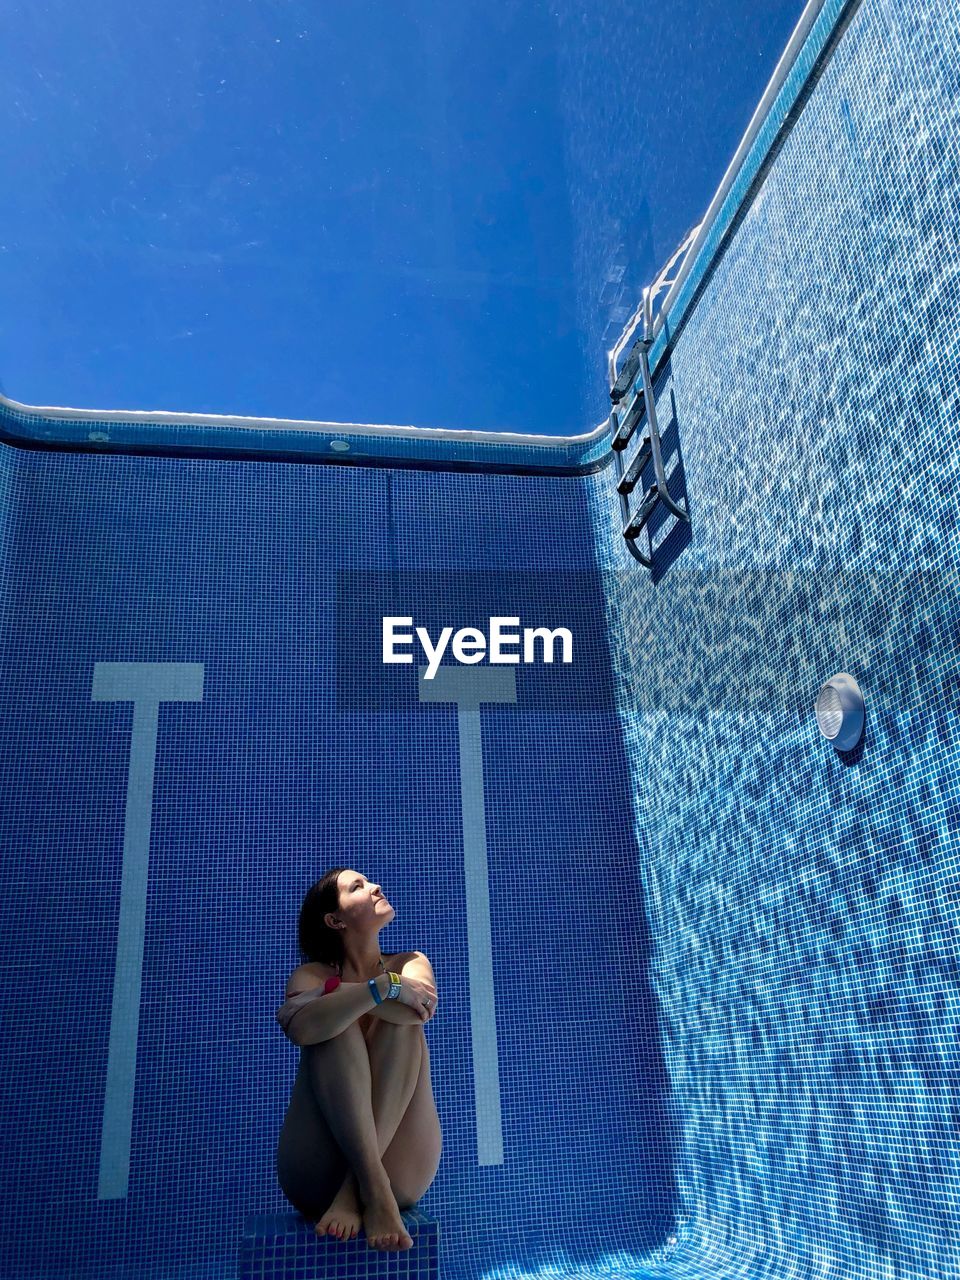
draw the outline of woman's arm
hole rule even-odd
[[[376,1014],[389,1023],[419,1023],[420,1017],[416,1010],[398,1000],[387,1000],[390,983],[389,974],[381,973],[376,979],[376,988],[384,998],[383,1004],[376,1006],[366,982],[343,982],[326,997],[322,986],[290,997],[276,1011],[276,1020],[283,1029],[284,1036],[295,1044],[322,1044],[345,1030],[363,1014]]]
[[[377,988],[383,999],[382,1003],[374,1004],[368,983],[340,983],[337,989],[325,996],[323,984],[290,996],[277,1012],[276,1019],[289,1039],[298,1045],[320,1043],[338,1034],[364,1014],[370,1014],[385,1021],[401,1025],[421,1023],[422,1019],[418,1011],[400,1000],[387,1000],[386,995],[390,988],[389,974],[381,974],[376,978]],[[400,977],[414,978],[428,988],[432,995],[436,1009],[436,982],[430,961],[421,953],[415,952],[401,967]],[[297,1017],[303,1009],[310,1009],[301,1017]],[[315,981],[312,973],[306,980]],[[296,1027],[290,1030],[295,1017]]]
[[[412,976],[431,988],[434,1001],[437,997],[437,991],[436,978],[431,963],[424,953],[414,952],[411,957],[402,967],[401,976]]]
[[[413,952],[410,958],[400,968],[400,977],[413,977],[429,988],[433,997],[435,1012],[437,996],[435,976],[430,962],[426,956],[419,952]],[[367,1011],[382,1020],[399,1024],[405,1024],[423,1021],[416,1010],[398,1000],[394,1001],[386,1000],[381,1004],[377,1005]]]
[[[383,1003],[364,1010],[361,1012],[369,1013],[383,1021],[402,1025],[411,1024],[421,1024],[422,1020],[419,1015],[414,1009],[398,1000],[390,1000],[384,999]],[[385,990],[389,990],[389,978]]]
[[[368,983],[341,983],[334,992],[324,995],[322,987],[290,997],[277,1012],[276,1017],[288,1038],[297,1045],[321,1043],[339,1034],[363,1014],[381,1006],[374,1005]],[[388,974],[381,974],[376,979],[378,989],[383,997],[391,986]],[[413,1020],[419,1020],[414,1010],[409,1010]]]
[[[324,987],[320,986],[303,992],[299,992],[288,996],[276,1014],[276,1020],[280,1025],[287,1037],[296,1043],[295,1037],[291,1033],[290,1029],[292,1021],[299,1012],[324,995]]]

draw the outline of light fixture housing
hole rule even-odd
[[[818,726],[823,736],[839,751],[848,751],[857,745],[862,735],[865,719],[864,700],[858,683],[850,674],[841,672],[824,683],[813,706]]]

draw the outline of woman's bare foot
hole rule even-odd
[[[329,1207],[317,1223],[314,1229],[318,1236],[332,1235],[343,1241],[352,1240],[359,1232],[361,1225],[361,1204],[359,1199],[355,1181],[349,1174]]]
[[[363,1225],[369,1247],[383,1251],[397,1251],[409,1249],[414,1243],[404,1227],[395,1195],[391,1191],[385,1195],[373,1197],[362,1211]]]

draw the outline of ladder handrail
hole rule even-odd
[[[642,391],[632,397],[623,407],[625,418],[635,405],[639,395],[643,396],[647,419],[651,457],[654,464],[655,482],[645,497],[641,509],[644,513],[637,534],[642,529],[657,501],[662,500],[668,509],[677,519],[689,522],[689,513],[679,506],[670,494],[664,469],[649,360],[649,351],[653,344],[653,300],[663,287],[672,286],[678,277],[668,281],[667,276],[677,259],[687,251],[701,229],[702,223],[692,229],[650,286],[644,287],[640,305],[623,330],[608,359],[608,375],[612,394],[618,378],[617,361],[642,318],[644,335],[635,345],[639,350],[639,363],[642,381]],[[647,568],[653,567],[652,557],[645,556],[635,545],[636,534],[626,539],[632,554]],[[620,493],[625,535],[631,523],[629,499]],[[616,403],[610,413],[611,436],[619,429]],[[618,481],[623,478],[624,468],[620,452],[615,450]]]
[[[685,521],[689,521],[689,514],[675,502],[668,489],[663,464],[648,358],[650,340],[645,338],[641,351],[641,365],[652,455],[659,495],[674,516]]]
[[[665,277],[679,256],[686,251],[701,229],[702,223],[694,227],[688,234],[659,274],[653,285],[644,289],[641,302],[633,315],[627,323],[614,347],[608,354],[608,375],[611,389],[617,380],[616,362],[642,318],[644,322],[644,338],[652,337],[652,300],[663,286],[671,286],[675,281],[667,281]],[[650,307],[648,308],[648,294]]]

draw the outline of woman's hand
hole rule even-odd
[[[419,979],[409,976],[402,976],[400,980],[401,989],[397,999],[415,1010],[421,1018],[421,1022],[427,1022],[437,1010],[437,1000],[431,987]]]

